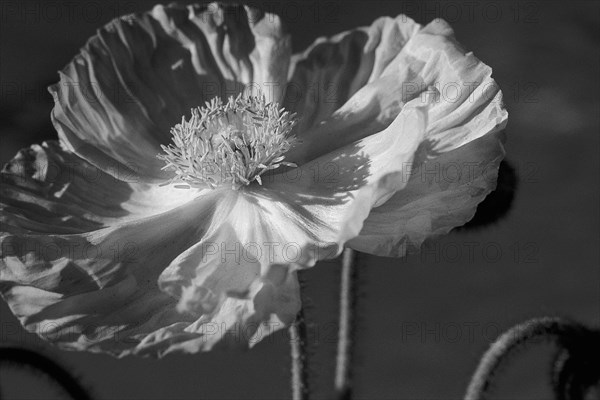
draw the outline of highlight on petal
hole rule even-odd
[[[247,7],[211,3],[207,5],[175,6],[157,6],[150,12],[122,17],[113,21],[98,31],[75,58],[60,73],[60,81],[49,88],[55,102],[52,118],[60,138],[71,150],[103,169],[108,169],[107,164],[118,163],[120,167],[134,169],[144,180],[153,181],[163,179],[162,163],[153,156],[160,152],[160,145],[169,142],[169,129],[193,108],[201,105],[217,96],[224,98],[246,91],[255,94],[262,91],[273,101],[282,95],[288,67],[291,47],[289,35],[285,32],[278,17]]]
[[[412,163],[416,151],[422,140],[426,123],[423,112],[411,103],[386,130],[292,170],[292,175],[285,172],[265,176],[262,186],[247,187],[238,191],[222,189],[212,225],[206,226],[202,239],[179,256],[166,268],[158,279],[160,288],[178,300],[177,310],[202,318],[216,312],[228,304],[235,304],[242,320],[246,319],[248,297],[256,299],[265,284],[273,291],[268,302],[273,309],[270,321],[285,324],[291,323],[299,306],[296,280],[288,278],[296,269],[313,266],[318,260],[338,256],[347,241],[358,234],[364,220],[373,206],[391,196],[406,184],[402,178]],[[320,179],[318,169],[324,165],[335,165],[337,169],[331,179]]]
[[[346,41],[348,37],[363,38],[364,47],[356,38],[355,54],[362,50],[386,55],[378,64],[376,55],[372,74],[367,83],[359,89],[338,108],[305,122],[310,127],[296,134],[305,143],[288,153],[288,158],[299,163],[318,158],[340,146],[373,136],[405,110],[408,103],[417,102],[425,115],[427,126],[409,174],[404,177],[405,188],[375,204],[360,234],[348,243],[350,247],[376,255],[403,256],[407,250],[417,251],[425,238],[437,236],[465,223],[473,216],[477,206],[496,185],[498,166],[504,155],[502,143],[503,136],[498,134],[506,126],[507,116],[498,85],[491,77],[491,69],[470,53],[465,52],[455,40],[452,29],[442,20],[436,20],[423,28],[402,14],[395,19],[379,19],[367,30],[361,28],[324,41],[319,39],[311,48],[318,49],[320,43],[327,43],[324,51],[331,56],[340,52],[350,58]],[[320,70],[306,72],[299,61],[298,69],[305,80],[314,79],[320,83]],[[395,44],[377,40],[386,32],[403,32]],[[309,60],[323,58],[316,52],[302,55]],[[437,170],[437,177],[428,180],[424,177],[432,169]],[[448,178],[444,174],[458,174],[457,178]],[[305,109],[297,108],[301,118]],[[346,87],[353,86],[346,80]],[[340,72],[340,81],[345,76]]]
[[[376,255],[400,257],[419,251],[424,241],[446,234],[453,228],[463,225],[472,218],[479,203],[495,188],[499,165],[504,156],[504,151],[499,134],[489,134],[454,150],[444,153],[438,157],[412,167],[405,188],[394,195],[382,205],[373,209],[366,220],[359,235],[348,242],[349,247],[364,252]]]
[[[388,113],[387,123],[376,123],[370,128],[371,133],[379,131],[389,124],[399,112],[402,96],[380,96],[380,91],[391,94],[388,88],[381,84],[382,74],[421,26],[402,14],[396,18],[384,17],[378,19],[369,27],[362,27],[338,34],[330,38],[319,38],[307,49],[303,52],[292,56],[289,81],[283,105],[290,111],[298,114],[301,120],[296,130],[302,134],[329,118],[359,92],[375,82],[373,89],[369,89],[369,95],[361,94],[360,100],[364,105],[342,113],[347,127],[354,125],[365,129],[366,116],[375,119],[376,113]],[[401,81],[401,77],[395,76],[387,82],[396,85],[392,80]],[[349,143],[361,137],[354,137]],[[381,100],[386,104],[378,104]],[[394,110],[387,109],[395,106]]]
[[[382,131],[336,150],[302,165],[295,169],[281,172],[263,179],[264,193],[272,199],[280,199],[279,203],[286,204],[291,209],[288,215],[305,215],[312,218],[312,224],[308,225],[305,230],[313,234],[304,238],[303,253],[309,257],[300,266],[312,266],[318,259],[329,258],[340,254],[346,242],[359,234],[363,224],[372,208],[382,203],[404,188],[416,156],[424,138],[427,121],[423,106],[416,100],[407,105],[392,124]],[[289,230],[299,223],[287,224]]]
[[[158,214],[192,200],[196,194],[191,192],[181,192],[168,187],[152,186],[139,181],[138,176],[120,168],[117,164],[108,165],[108,171],[97,168],[88,161],[65,149],[56,141],[49,141],[20,151],[10,162],[5,165],[0,175],[2,202],[0,220],[3,224],[3,231],[46,233],[77,233],[95,230],[128,220],[150,215]]]
[[[501,133],[508,118],[490,68],[460,48],[447,24],[438,20],[423,28],[405,16],[378,19],[373,25],[320,40],[290,62],[289,37],[278,19],[247,7],[211,5],[203,6],[156,6],[151,12],[122,18],[103,28],[61,73],[61,81],[50,89],[56,99],[52,117],[62,144],[51,142],[20,152],[2,172],[0,293],[25,328],[64,348],[108,353],[119,356],[130,354],[160,356],[177,351],[194,353],[228,345],[251,346],[266,335],[291,323],[301,306],[296,271],[340,254],[345,245],[373,254],[402,256],[428,239],[467,221],[495,184],[498,165],[504,154]],[[299,166],[268,170],[259,181],[234,189],[226,187],[179,189],[173,184],[157,185],[174,176],[161,173],[160,145],[169,143],[169,130],[194,108],[216,97],[234,96],[249,87],[249,95],[260,91],[272,101],[282,100],[288,112],[297,112],[301,122],[293,130],[302,143],[285,153],[285,159]],[[334,99],[311,98],[310,86],[325,84],[334,89]],[[270,85],[290,78],[290,84],[264,91]],[[437,179],[429,177],[430,170],[440,171]],[[293,100],[293,85],[301,89]]]
[[[247,265],[229,266],[221,261],[216,265],[223,280],[218,287],[209,289],[222,296],[215,298],[201,282],[179,294],[161,287],[161,276],[169,271],[167,267],[208,240],[212,232],[227,232],[220,222],[232,212],[229,197],[218,191],[192,191],[130,183],[116,179],[54,143],[50,142],[21,152],[2,170],[1,223],[0,293],[26,329],[65,349],[104,352],[119,356],[130,354],[159,356],[176,351],[192,352],[209,349],[218,344],[251,345],[292,321],[300,306],[295,273],[286,266],[270,266],[264,273]],[[212,299],[212,308],[183,307],[179,304],[198,303]],[[232,238],[223,236],[223,243],[230,247]],[[230,274],[236,271],[245,271],[243,278]]]
[[[462,225],[472,218],[478,205],[496,186],[499,165],[504,156],[503,135],[499,133],[506,127],[507,114],[502,102],[502,95],[496,83],[491,77],[491,69],[474,57],[472,53],[466,53],[454,42],[452,30],[445,22],[437,19],[413,37],[405,47],[416,55],[428,48],[438,50],[427,57],[440,65],[423,73],[424,80],[435,79],[435,84],[426,95],[434,98],[427,109],[428,123],[426,139],[412,168],[411,176],[405,188],[382,206],[373,209],[359,236],[348,244],[355,249],[373,254],[401,257],[408,251],[418,251],[425,239],[448,233],[452,228]]]
[[[265,184],[265,190],[215,190],[165,212],[81,234],[38,236],[24,234],[3,236],[5,264],[2,269],[3,295],[24,326],[64,348],[106,352],[120,356],[130,354],[161,356],[175,351],[196,352],[228,345],[250,346],[265,336],[291,323],[300,306],[295,268],[313,265],[318,259],[335,257],[341,250],[343,243],[358,232],[372,205],[402,187],[402,169],[409,165],[422,137],[425,123],[420,112],[409,107],[387,131],[366,139],[355,148],[341,149],[334,158],[348,160],[335,182],[316,180],[309,173],[314,165],[305,165],[298,179],[288,180],[279,174]],[[363,158],[363,169],[374,168],[372,173],[362,172],[363,179],[357,179],[352,151],[374,156]],[[47,248],[58,249],[54,252],[36,251]],[[301,189],[292,193],[294,185]]]
[[[326,39],[319,39],[302,57],[294,55],[292,66],[295,76],[311,87],[329,86],[334,97],[314,96],[319,110],[328,110],[317,116],[303,108],[302,98],[296,103],[286,97],[288,109],[297,112],[300,122],[295,128],[297,136],[304,144],[291,151],[287,157],[298,163],[308,161],[335,149],[380,131],[390,124],[408,102],[420,98],[423,104],[428,103],[428,141],[437,143],[431,150],[442,151],[439,146],[450,146],[446,151],[464,144],[484,134],[502,129],[506,125],[507,114],[502,103],[502,96],[497,84],[491,77],[491,69],[472,54],[465,52],[455,40],[452,29],[442,20],[435,20],[423,28],[405,15],[377,20],[370,28],[361,28]],[[319,68],[308,69],[303,66],[312,61],[316,63],[325,57],[335,57],[341,63],[354,64],[350,61],[364,53],[364,59],[374,59],[372,68],[362,71],[362,79],[358,74],[349,76],[365,83],[354,92],[348,92],[346,88],[354,86],[346,79],[341,68],[328,70],[330,75],[324,75]],[[385,39],[395,35],[397,40]],[[428,100],[432,95],[435,101]]]

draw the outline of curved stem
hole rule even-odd
[[[339,323],[338,342],[336,364],[335,387],[337,398],[347,400],[352,398],[351,381],[351,370],[353,351],[353,340],[355,331],[354,327],[356,283],[355,280],[356,276],[354,266],[356,255],[352,249],[346,248],[343,253],[342,260],[341,282],[340,291],[340,306]]]
[[[515,326],[511,328],[500,336],[491,346],[483,356],[473,376],[469,385],[465,396],[465,400],[480,400],[484,399],[488,391],[492,379],[501,363],[517,348],[534,338],[539,337],[549,337],[561,339],[567,335],[571,335],[579,332],[581,327],[567,320],[560,318],[545,317],[543,318],[535,318]]]
[[[309,400],[308,379],[307,352],[307,333],[303,310],[301,309],[298,314],[295,321],[289,328],[291,351],[291,356],[292,396],[293,400]]]

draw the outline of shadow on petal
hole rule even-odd
[[[94,166],[76,155],[61,148],[57,142],[50,141],[20,151],[12,160],[5,165],[0,175],[2,186],[2,195],[1,202],[3,206],[1,216],[7,231],[25,231],[41,233],[79,233],[101,228],[111,221],[128,215],[130,212],[124,209],[123,204],[128,201],[134,190],[129,183],[118,179]]]
[[[368,155],[357,142],[346,146],[341,150],[296,168],[285,167],[280,170],[273,170],[263,176],[263,183],[266,190],[256,190],[255,195],[262,197],[266,196],[284,199],[287,202],[296,205],[309,205],[313,204],[330,205],[340,205],[351,199],[352,193],[365,185],[371,173],[371,161]]]
[[[504,160],[500,164],[496,189],[489,194],[478,206],[475,214],[473,218],[463,226],[456,228],[456,231],[466,231],[485,227],[495,223],[503,219],[509,214],[518,186],[518,177],[515,170],[508,161]]]

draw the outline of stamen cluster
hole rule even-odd
[[[203,107],[192,109],[190,120],[182,118],[181,122],[171,129],[173,143],[166,146],[161,146],[165,154],[160,154],[156,157],[166,162],[163,170],[175,171],[175,176],[167,183],[175,183],[179,188],[204,187],[216,188],[225,185],[229,185],[236,190],[255,181],[262,185],[261,175],[282,165],[295,167],[295,164],[284,161],[284,154],[298,141],[291,131],[296,122],[295,114],[291,114],[272,101],[267,103],[264,96],[248,97],[240,95],[235,98],[231,96],[225,104],[220,98],[214,98]]]

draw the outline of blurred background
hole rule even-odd
[[[360,259],[359,327],[354,386],[356,399],[460,399],[483,351],[504,329],[531,317],[547,315],[567,316],[594,327],[600,326],[600,211],[599,207],[600,161],[600,1],[414,1],[268,0],[249,3],[279,14],[290,26],[295,51],[303,50],[319,36],[330,35],[373,22],[377,17],[404,13],[423,24],[441,16],[452,25],[459,41],[493,69],[509,112],[507,156],[520,181],[509,214],[490,226],[455,232],[426,246],[421,254],[399,259],[365,256]],[[157,2],[136,0],[58,1],[2,0],[0,30],[0,162],[5,163],[22,147],[57,137],[48,117],[53,104],[46,87],[58,80],[58,72],[98,28],[119,15],[150,9]],[[119,360],[103,355],[58,352],[24,331],[2,301],[0,335],[1,344],[19,344],[36,348],[69,368],[98,399],[280,399],[289,397],[289,348],[286,332],[280,332],[244,354],[220,352],[193,356],[171,356],[159,361],[133,358]],[[338,261],[323,262],[305,274],[311,319],[310,339],[316,353],[311,373],[315,398],[331,398],[336,334]],[[515,359],[496,382],[495,399],[551,399],[548,376],[551,347],[542,343]],[[1,380],[6,398],[60,398],[61,394],[42,378],[23,371],[3,368]]]

